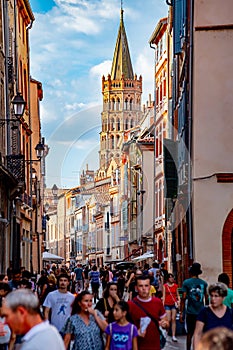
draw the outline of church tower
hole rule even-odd
[[[102,125],[102,129],[100,133],[99,170],[99,177],[105,177],[109,165],[113,157],[117,163],[120,158],[120,144],[122,144],[123,132],[137,125],[142,116],[141,107],[142,81],[142,77],[137,78],[133,71],[128,44],[123,18],[123,10],[121,7],[121,13],[120,24],[112,64],[111,72],[106,79],[103,75],[102,82],[103,108],[101,115]]]

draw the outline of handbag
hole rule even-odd
[[[125,288],[124,291],[122,299],[127,302],[129,299],[129,293],[128,288]]]
[[[149,316],[156,326],[159,332],[160,340],[160,348],[163,349],[165,347],[166,343],[166,331],[160,327],[158,321],[149,313],[144,308],[144,307],[135,300],[132,300],[132,302],[136,304],[147,316]]]
[[[166,285],[172,298],[174,302],[175,308],[178,309],[179,309],[179,307],[178,303],[174,298],[172,294],[168,285],[167,283]]]

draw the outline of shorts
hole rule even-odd
[[[194,333],[195,327],[196,325],[197,315],[191,314],[186,314],[186,321],[187,329],[187,333],[193,335]]]
[[[174,309],[176,309],[175,304],[171,305],[164,305],[165,310],[170,311]]]

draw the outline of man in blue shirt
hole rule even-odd
[[[186,314],[187,334],[187,338],[186,349],[189,350],[191,349],[191,343],[195,328],[197,316],[205,304],[208,304],[207,282],[203,280],[198,277],[202,273],[201,269],[201,265],[196,262],[190,267],[189,271],[192,278],[187,279],[183,282],[182,289],[183,295],[182,293],[180,316],[180,321],[183,322],[183,313],[185,306],[185,301],[187,300],[186,308],[185,312]]]
[[[83,283],[84,275],[83,271],[82,266],[79,262],[74,270],[75,281],[76,285],[75,289],[77,293],[78,293],[83,290]]]

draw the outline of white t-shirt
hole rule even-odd
[[[73,302],[75,298],[75,296],[69,292],[63,293],[59,292],[59,290],[55,290],[55,291],[49,293],[46,298],[43,304],[44,307],[47,307],[51,309],[51,324],[55,326],[58,329],[59,333],[62,329],[68,317],[70,316],[71,312],[71,305]]]
[[[20,350],[42,350],[40,349],[47,350],[65,350],[64,342],[63,342],[62,338],[55,327],[52,326],[46,321],[35,326],[29,330],[23,338],[22,340],[22,344],[20,348]]]
[[[1,317],[0,318],[0,329],[5,332],[7,333],[3,336],[0,336],[0,344],[7,344],[10,340],[11,333],[10,329],[8,325],[4,324],[5,320],[5,318]]]

